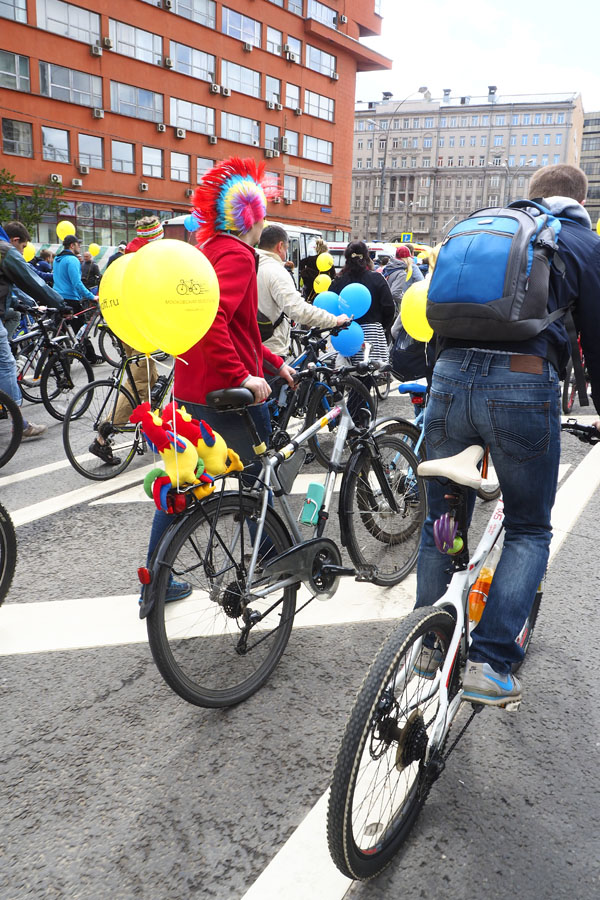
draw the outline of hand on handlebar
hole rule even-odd
[[[349,325],[352,320],[346,314],[342,314],[336,317],[338,326],[345,326]]]
[[[296,377],[297,373],[294,368],[286,364],[285,364],[279,369],[278,373],[288,384],[292,389],[292,390],[296,390],[298,383]]]

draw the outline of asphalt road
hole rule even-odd
[[[293,866],[276,868],[275,894],[265,880],[283,848],[324,792],[353,697],[375,652],[398,616],[410,609],[414,578],[395,591],[369,594],[366,614],[352,584],[343,582],[328,620],[327,604],[319,604],[325,624],[295,628],[281,664],[267,685],[245,704],[227,711],[197,709],[174,696],[155,669],[137,613],[136,568],[144,558],[153,507],[120,490],[100,499],[80,492],[91,485],[71,470],[62,451],[61,426],[37,408],[30,418],[52,425],[47,438],[25,444],[0,474],[0,497],[18,522],[19,560],[12,591],[0,613],[0,642],[3,721],[0,762],[4,799],[0,828],[0,897],[178,900],[190,897],[236,900],[245,896],[333,900],[346,894],[352,898],[574,898],[589,900],[600,895],[598,840],[600,801],[597,777],[599,720],[596,681],[598,580],[596,527],[600,508],[599,492],[593,494],[550,567],[539,626],[522,675],[526,694],[519,714],[485,711],[470,727],[433,790],[409,841],[393,865],[374,883],[331,888],[325,853],[313,854],[310,844],[293,851],[294,865],[308,880],[303,888]],[[590,451],[573,439],[564,438],[564,483]],[[385,408],[407,412],[407,402],[393,398]],[[125,643],[116,621],[132,627]],[[490,512],[478,509],[478,522]]]

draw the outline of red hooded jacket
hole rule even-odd
[[[272,374],[276,373],[285,361],[262,344],[257,319],[258,302],[256,273],[257,259],[254,249],[233,235],[219,233],[204,243],[202,250],[215,269],[220,287],[219,307],[214,321],[206,335],[175,362],[175,396],[183,402],[204,404],[209,391],[240,386],[249,375],[264,377],[263,365]]]

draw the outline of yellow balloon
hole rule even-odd
[[[149,341],[173,356],[178,356],[196,344],[212,326],[219,304],[219,285],[215,271],[205,255],[189,243],[173,239],[165,239],[148,243],[135,253],[123,279],[123,293],[130,318]]]
[[[101,279],[99,287],[99,303],[102,314],[110,329],[123,341],[139,352],[148,353],[154,352],[157,348],[157,344],[152,342],[136,327],[127,308],[127,303],[123,293],[123,280],[135,254],[124,254],[112,263]]]
[[[314,280],[313,285],[313,289],[316,293],[320,293],[328,290],[331,284],[332,280],[328,275],[322,273],[317,276]]]
[[[433,337],[433,331],[426,317],[426,310],[428,283],[424,281],[419,281],[410,286],[403,295],[401,306],[401,321],[404,328],[413,339],[420,342],[427,342]]]
[[[92,243],[88,246],[88,250],[92,256],[93,257],[97,256],[99,253],[101,248],[100,247],[97,243]]]
[[[63,241],[66,236],[70,235],[74,235],[76,231],[75,227],[73,223],[67,220],[62,220],[57,224],[56,231],[58,237],[60,241]]]
[[[23,257],[26,262],[30,262],[35,256],[35,249],[34,245],[30,242],[25,245],[23,252]]]
[[[316,263],[317,268],[321,273],[328,272],[334,265],[334,260],[331,254],[327,252],[323,252],[317,256]]]
[[[596,226],[596,230],[599,235],[600,235],[600,220],[599,218]]]

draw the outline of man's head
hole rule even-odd
[[[39,255],[40,259],[45,261],[51,264],[52,258],[53,260],[53,255],[51,251],[47,249],[41,249]]]
[[[83,255],[83,259],[85,263],[93,261],[92,260],[92,256],[90,252],[89,251],[85,251]]]
[[[118,251],[124,254],[127,246],[127,244],[125,241],[121,241],[118,245]]]
[[[75,235],[67,235],[63,241],[63,245],[65,249],[73,252],[77,257],[80,253],[80,239]]]
[[[573,199],[582,204],[584,203],[587,195],[587,178],[585,174],[579,167],[564,164],[543,167],[536,172],[529,183],[528,193],[530,199],[546,198],[556,196],[567,197]]]
[[[21,222],[15,221],[11,221],[5,225],[6,234],[8,235],[10,243],[22,254],[25,246],[30,240],[30,235],[26,227]]]
[[[275,225],[270,225],[263,229],[258,245],[259,249],[272,252],[277,253],[284,262],[287,257],[289,239],[287,233],[281,226]]]

